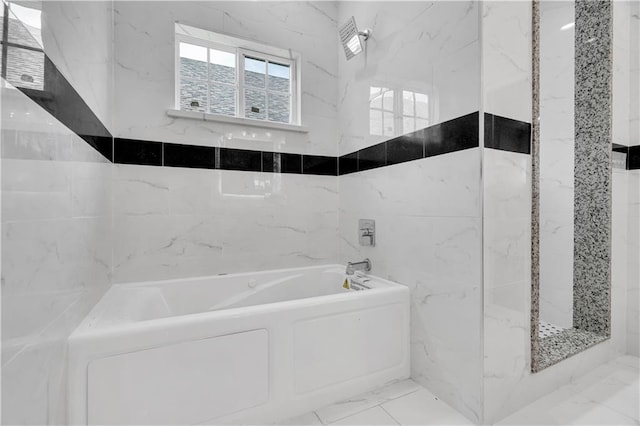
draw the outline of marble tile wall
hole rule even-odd
[[[481,419],[481,268],[480,153],[478,147],[465,150],[341,176],[339,180],[340,232],[340,262],[355,261],[369,256],[373,264],[373,273],[407,285],[411,290],[411,377],[474,421]],[[479,104],[479,62],[478,5],[474,2],[345,2],[338,5],[338,22],[342,23],[353,15],[360,29],[371,28],[372,34],[363,53],[349,61],[339,51],[339,155],[345,154],[372,146],[414,129],[388,124],[383,135],[372,132],[372,110],[376,101],[370,96],[380,88],[426,94],[429,100],[428,123],[432,125],[477,111]],[[357,223],[360,218],[374,219],[376,223],[376,247],[358,246]]]
[[[628,174],[629,192],[629,208],[628,253],[629,257],[627,311],[627,349],[628,353],[636,356],[640,356],[640,222],[640,170],[630,170]],[[629,91],[636,96],[629,96],[629,135],[630,145],[640,145],[640,4],[630,1],[629,6],[630,26],[629,24],[630,54]],[[614,18],[616,11],[616,7],[614,7]]]
[[[32,100],[3,80],[1,97],[2,249],[2,424],[65,424],[66,339],[112,282],[112,260],[111,163],[81,138]],[[40,19],[33,18],[31,31],[36,32],[42,27],[41,37],[45,53],[56,59],[69,83],[80,91],[82,96],[105,124],[111,121],[111,46],[112,34],[110,2],[52,2],[29,2],[29,9],[41,11]],[[45,68],[44,98],[59,95],[60,81],[48,78],[51,68]],[[70,111],[67,103],[63,115],[74,119],[79,128],[95,128],[94,122],[82,123],[84,111]]]
[[[7,424],[64,424],[66,339],[111,284],[111,164],[84,141],[56,120],[15,88],[3,84],[2,97],[2,319],[2,423]]]
[[[337,262],[338,195],[337,178],[333,176],[314,176],[238,171],[205,170],[118,164],[114,166],[114,227],[117,237],[114,242],[114,282],[128,282],[284,268],[333,263]]]
[[[627,300],[627,353],[640,357],[640,255],[640,171],[636,170],[628,171],[629,209],[627,241],[628,255],[628,277]]]

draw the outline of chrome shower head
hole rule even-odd
[[[362,36],[366,42],[372,32],[368,29],[362,31],[358,31],[354,17],[352,16],[345,24],[340,27],[339,32],[341,42],[344,48],[347,60],[351,59],[358,54],[362,52],[363,48],[362,42],[359,36]]]

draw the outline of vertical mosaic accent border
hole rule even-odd
[[[540,114],[539,91],[540,65],[540,21],[539,0],[532,0],[532,127],[532,142],[531,146],[532,164],[532,200],[531,243],[531,315],[530,322],[531,344],[531,371],[536,373],[540,369],[538,364],[539,342],[539,223],[540,215],[539,211],[540,185],[539,175],[540,147],[540,124],[539,120]]]
[[[533,90],[532,157],[531,322],[531,371],[535,373],[603,341],[610,337],[611,217],[611,156],[612,4],[610,0],[575,1],[575,96],[574,243],[573,328],[553,336],[544,338],[539,338],[539,261],[540,121],[540,100],[539,96],[540,68],[540,0],[532,0],[532,86]]]
[[[574,329],[610,336],[611,230],[611,142],[612,44],[612,4],[610,0],[575,1],[575,159],[574,182],[575,193],[574,204],[574,254],[573,317]]]

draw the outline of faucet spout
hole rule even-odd
[[[371,263],[370,259],[367,258],[362,261],[358,262],[349,262],[347,263],[346,272],[347,275],[353,275],[356,270],[362,270],[366,272],[372,271],[371,270]]]

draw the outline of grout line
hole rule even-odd
[[[332,422],[327,424],[332,424],[339,421],[357,414],[359,414],[367,410],[394,400],[402,398],[402,397],[410,395],[422,389],[414,389],[416,390],[391,398],[387,398],[383,401],[382,401],[377,404],[370,406],[336,419]],[[419,387],[426,389],[421,385],[418,384]],[[410,379],[406,380],[414,381]],[[338,404],[336,403],[331,405]]]
[[[401,423],[393,416],[380,404],[381,405],[377,405],[390,417],[392,418],[397,425],[401,425]]]

